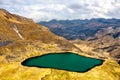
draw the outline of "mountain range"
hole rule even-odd
[[[117,61],[110,56],[104,51],[99,54],[99,52],[97,52],[99,48],[101,49],[105,47],[101,47],[95,48],[95,45],[93,43],[95,35],[93,38],[84,38],[84,40],[78,39],[73,40],[68,40],[61,36],[59,36],[51,32],[53,30],[47,28],[42,24],[35,23],[32,19],[31,19],[14,14],[12,14],[7,11],[3,9],[0,9],[0,80],[120,80],[120,66]],[[80,55],[86,56],[89,57],[100,58],[105,60],[103,64],[92,69],[87,72],[83,73],[72,72],[63,70],[59,70],[50,68],[46,68],[28,67],[24,66],[20,63],[29,58],[42,55],[52,53],[56,53],[58,52],[72,52],[77,53]],[[114,33],[113,33],[117,44],[118,35],[120,34]],[[98,37],[99,39],[95,40],[97,44],[98,41],[97,40],[101,39],[103,37]],[[96,37],[101,35],[99,31],[99,34],[97,33]],[[56,21],[51,21],[55,24],[57,24]],[[114,49],[114,46],[109,47],[113,49]],[[88,46],[86,45],[92,44],[94,45]],[[117,46],[119,49],[119,46],[115,45],[115,49]],[[104,31],[108,28],[105,29],[100,29]],[[54,28],[58,28],[57,27],[53,25]],[[116,27],[115,30],[118,30]],[[65,27],[61,28],[64,29]],[[69,23],[70,22],[66,23],[69,24]],[[92,39],[93,39],[92,42],[91,39]]]
[[[38,22],[41,24],[47,27],[53,32],[58,35],[62,36],[68,39],[69,40],[77,39],[81,39],[83,40],[88,38],[91,37],[95,36],[96,33],[101,30],[105,28],[107,28],[112,29],[112,28],[116,30],[119,29],[120,29],[120,19],[113,19],[115,18],[111,19],[98,18],[94,18],[89,20],[88,19],[82,20],[79,19],[75,20],[54,20],[56,19],[47,22],[45,21]],[[118,37],[117,35],[116,37]]]
[[[92,19],[91,19],[87,20],[89,19],[81,20],[79,19],[75,20],[52,20],[47,22],[47,21],[38,22],[41,24],[45,26],[51,30],[51,31],[57,35],[61,36],[75,43],[76,40],[77,45],[85,43],[86,46],[92,47],[94,48],[93,51],[100,53],[104,51],[108,53],[109,53],[110,56],[117,60],[119,60],[120,58],[120,19],[116,19],[114,18],[110,19],[98,18],[94,18]]]

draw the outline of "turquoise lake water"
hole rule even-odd
[[[97,65],[101,65],[104,61],[103,60],[91,58],[78,55],[74,53],[66,52],[64,53],[60,53],[48,54],[40,56],[34,57],[27,59],[21,63],[23,64],[21,65],[28,66],[33,67],[31,66],[42,68],[51,68],[63,70],[78,72],[85,72],[89,70]]]

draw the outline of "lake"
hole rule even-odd
[[[85,72],[89,70],[98,65],[100,65],[105,61],[103,60],[92,58],[81,56],[77,54],[69,52],[65,52],[63,53],[53,53],[55,54],[51,53],[35,57],[29,58],[22,62],[22,65],[26,66],[44,68],[51,68],[63,70],[78,72]]]

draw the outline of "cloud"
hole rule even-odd
[[[39,21],[55,19],[76,19],[97,18],[101,17],[106,18],[120,18],[120,0],[46,0],[48,1],[42,0],[13,0],[15,1],[7,0],[0,0],[0,8],[3,8],[13,13],[17,14],[34,19],[35,21]]]

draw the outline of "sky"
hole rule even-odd
[[[100,18],[120,18],[120,0],[0,0],[0,8],[3,8],[9,11],[9,12],[30,18],[37,22],[42,21],[48,21],[54,19],[60,20],[64,20],[69,19],[69,20],[74,19],[83,19]]]

